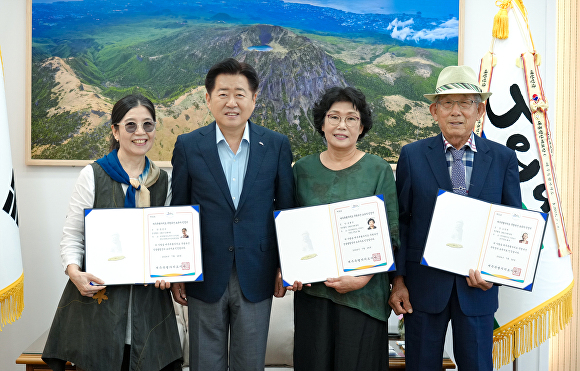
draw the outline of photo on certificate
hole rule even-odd
[[[199,206],[189,206],[158,207],[140,208],[85,209],[85,261],[86,271],[103,280],[106,285],[153,283],[157,280],[164,280],[168,282],[187,282],[203,280],[201,255],[201,246],[199,212]]]
[[[381,195],[329,204],[278,211],[274,212],[283,281],[285,285],[290,285],[295,281],[306,283],[326,281],[330,277],[337,277],[345,275],[356,276],[390,271],[395,269],[384,202]]]
[[[446,191],[440,190],[437,199],[421,264],[458,274],[468,276],[470,269],[479,270],[486,281],[531,291],[547,221],[548,214],[501,205],[494,204]]]

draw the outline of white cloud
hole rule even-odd
[[[459,20],[453,17],[449,20],[441,24],[440,27],[444,27],[453,28],[453,27],[458,28],[459,26]]]
[[[412,18],[406,21],[399,21],[398,18],[395,18],[389,25],[387,28],[387,30],[395,29],[396,31],[397,27],[400,27],[404,28],[407,26],[414,24],[414,22]]]
[[[400,29],[395,28],[391,34],[392,38],[401,40],[405,40],[412,37],[414,35],[415,31],[408,27],[406,27],[399,30]]]
[[[387,30],[392,30],[391,37],[404,41],[409,39],[418,42],[421,40],[427,40],[431,42],[455,37],[458,37],[458,27],[459,23],[456,18],[451,18],[451,19],[442,23],[433,29],[424,29],[416,31],[407,26],[413,25],[413,18],[404,22],[400,22],[397,18],[388,25]]]

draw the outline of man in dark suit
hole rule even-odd
[[[403,146],[397,166],[396,181],[399,201],[401,246],[396,253],[396,275],[389,303],[397,314],[405,313],[406,359],[407,370],[440,370],[446,330],[450,319],[452,323],[455,359],[460,370],[493,370],[492,359],[494,314],[498,307],[498,287],[485,281],[478,271],[471,270],[466,277],[420,265],[437,194],[439,188],[494,203],[521,207],[518,164],[515,152],[500,144],[475,136],[473,130],[475,123],[485,111],[484,102],[492,93],[482,93],[474,71],[466,66],[454,66],[443,69],[438,78],[436,93],[424,95],[431,101],[430,111],[441,130],[441,134]],[[469,214],[470,210],[458,208],[449,212]]]
[[[288,137],[250,122],[249,118],[254,110],[259,82],[256,71],[249,65],[230,58],[215,65],[209,70],[205,80],[207,104],[215,119],[213,123],[177,138],[172,160],[172,205],[200,204],[200,208],[204,282],[171,285],[175,301],[189,307],[190,370],[213,370],[230,371],[263,370],[272,296],[276,288],[276,296],[283,296],[284,289],[276,271],[279,265],[273,211],[293,207],[293,176],[291,168],[292,156]]]

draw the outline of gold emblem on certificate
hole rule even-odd
[[[317,255],[318,254],[314,253],[314,249],[312,243],[309,232],[304,232],[302,235],[302,251],[308,254],[302,257],[301,256],[301,260],[308,260],[316,257]]]
[[[110,235],[110,243],[108,244],[110,247],[110,252],[113,256],[109,258],[108,257],[108,261],[117,261],[125,259],[125,257],[122,250],[122,245],[118,231],[117,231]]]
[[[125,256],[115,256],[110,258],[109,257],[108,261],[117,261],[121,260],[125,258]]]
[[[454,224],[454,229],[453,227],[451,239],[453,242],[447,243],[446,246],[448,246],[452,248],[463,248],[462,242],[463,232],[463,221],[459,220],[457,220]]]

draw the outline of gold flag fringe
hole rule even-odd
[[[574,281],[567,288],[547,301],[500,327],[494,331],[493,363],[495,369],[499,369],[501,366],[509,364],[515,359],[546,341],[549,337],[554,336],[570,322],[573,313],[572,296]]]
[[[0,290],[0,312],[1,316],[0,327],[0,331],[2,331],[2,327],[19,319],[24,308],[24,297],[23,293],[24,281],[24,274],[22,274],[15,282],[5,288]]]

